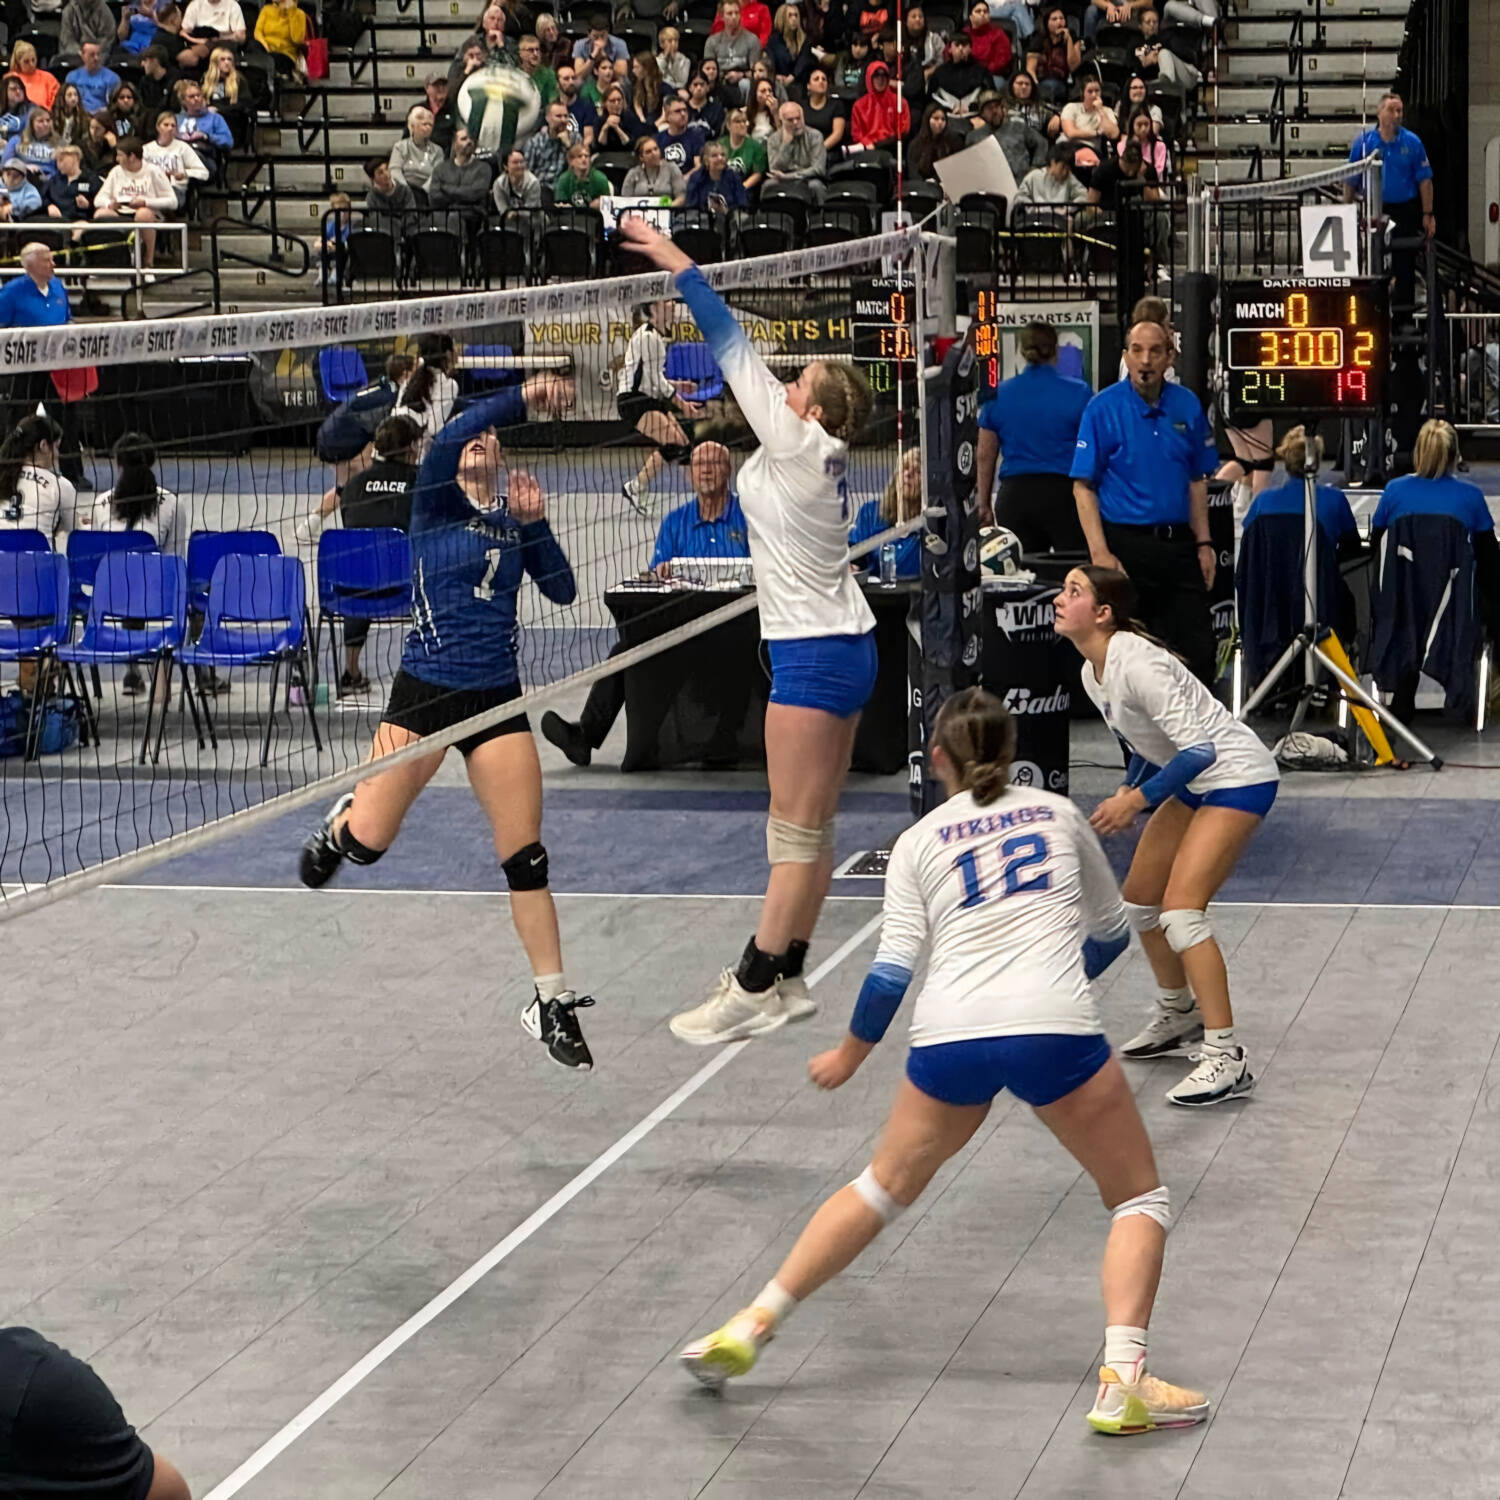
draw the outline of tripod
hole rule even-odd
[[[1409,727],[1365,690],[1347,668],[1329,654],[1322,643],[1332,635],[1332,629],[1318,621],[1318,522],[1316,510],[1316,479],[1318,464],[1316,445],[1309,440],[1301,476],[1304,487],[1304,625],[1242,707],[1239,717],[1243,719],[1269,696],[1279,679],[1300,655],[1303,659],[1305,678],[1293,719],[1293,729],[1299,724],[1317,688],[1317,667],[1324,667],[1345,693],[1416,751],[1418,757],[1437,771],[1444,763]]]

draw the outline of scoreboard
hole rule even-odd
[[[898,386],[915,383],[918,368],[915,293],[911,280],[885,279],[854,282],[851,288],[850,325],[852,359],[862,366],[877,397],[893,396]]]
[[[1273,416],[1369,416],[1384,413],[1390,357],[1388,287],[1383,278],[1278,279],[1223,282],[1220,291],[1220,356],[1225,404],[1230,422],[1246,425]]]

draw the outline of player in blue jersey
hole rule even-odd
[[[518,593],[527,574],[549,601],[566,606],[577,596],[571,566],[548,526],[542,492],[533,476],[507,468],[496,430],[524,421],[528,407],[557,412],[572,404],[572,383],[546,374],[472,405],[437,431],[412,490],[413,625],[371,753],[372,760],[510,702],[522,694],[517,661]],[[593,1061],[574,1012],[594,1002],[566,987],[556,911],[548,885],[547,853],[541,842],[542,772],[527,717],[522,713],[489,725],[458,741],[471,785],[492,826],[495,847],[511,894],[511,914],[535,976],[535,995],[521,1017],[524,1025],[564,1067],[589,1069]],[[309,888],[325,885],[346,858],[358,865],[374,864],[393,843],[405,815],[445,757],[442,750],[369,777],[337,802],[303,846],[299,876]]]
[[[762,637],[767,643],[773,679],[764,726],[770,802],[766,845],[771,872],[757,927],[735,969],[725,968],[706,1002],[671,1018],[673,1034],[697,1046],[765,1033],[816,1011],[801,970],[834,867],[834,822],[860,714],[874,687],[877,666],[873,615],[848,564],[848,455],[874,404],[868,383],[850,364],[810,361],[795,382],[785,386],[766,366],[733,315],[687,255],[640,218],[624,219],[619,233],[630,248],[670,273],[760,445],[740,469],[739,490],[753,563]]]

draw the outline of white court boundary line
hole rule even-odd
[[[738,1056],[751,1041],[747,1039],[725,1046],[717,1055],[525,1219],[516,1228],[333,1383],[206,1496],[204,1500],[229,1500],[410,1340],[482,1280]],[[808,976],[809,987],[816,986],[858,948],[880,926],[881,916],[876,914]]]
[[[1407,903],[1382,903],[1357,900],[1317,902],[1264,900],[1260,901],[1215,900],[1211,906],[1224,909],[1352,910],[1404,912],[1439,911],[1500,911],[1500,902],[1456,904],[1437,902]],[[166,884],[145,881],[101,884],[98,889],[108,891],[231,894],[308,894],[302,885],[270,886]],[[715,901],[763,900],[763,893],[667,892],[566,892],[553,890],[555,900],[669,901],[692,900]],[[446,898],[492,899],[509,895],[508,890],[352,887],[336,887],[325,894],[392,897],[435,896]],[[867,903],[884,899],[876,895],[828,895],[824,903]]]

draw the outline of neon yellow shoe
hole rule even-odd
[[[771,1316],[762,1307],[751,1307],[737,1314],[722,1327],[685,1347],[678,1356],[690,1373],[705,1386],[718,1391],[730,1379],[745,1375],[755,1366],[761,1348],[773,1337]]]
[[[1099,1369],[1100,1384],[1093,1409],[1087,1415],[1087,1421],[1094,1430],[1109,1435],[1133,1435],[1157,1429],[1191,1426],[1201,1422],[1209,1415],[1210,1405],[1203,1393],[1169,1384],[1137,1368],[1133,1382],[1107,1364]]]

